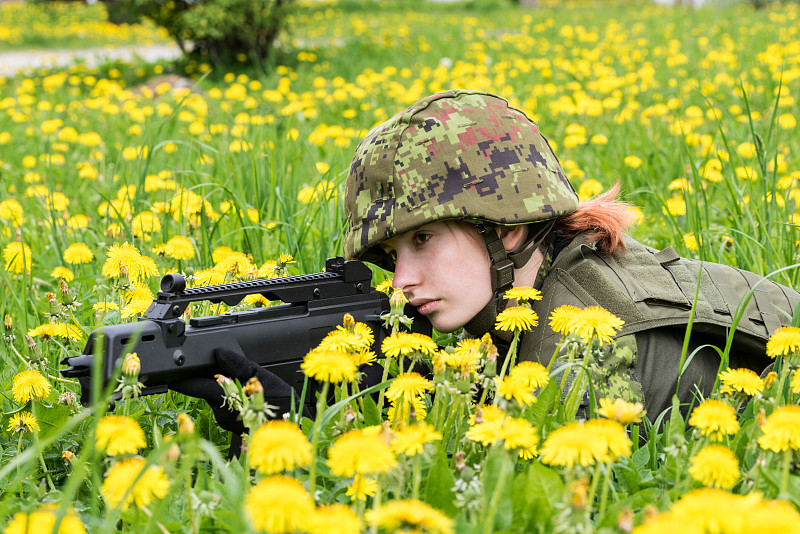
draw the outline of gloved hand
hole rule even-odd
[[[293,388],[279,377],[246,357],[231,350],[220,348],[215,351],[217,369],[220,374],[239,381],[243,386],[253,376],[257,377],[263,386],[265,400],[269,405],[277,406],[276,417],[280,418],[285,413],[290,413]],[[169,385],[170,389],[188,396],[203,399],[209,404],[220,427],[233,433],[230,452],[238,455],[241,448],[241,436],[245,429],[238,412],[229,410],[227,406],[223,407],[223,389],[214,378],[196,377],[173,382]],[[299,393],[294,392],[295,410],[298,411]]]

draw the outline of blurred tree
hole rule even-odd
[[[164,27],[185,54],[206,59],[217,66],[234,62],[242,53],[254,62],[261,62],[269,56],[276,38],[285,27],[287,9],[293,0],[101,0],[107,5],[110,21],[124,23],[135,22],[145,17]]]

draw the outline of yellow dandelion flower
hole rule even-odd
[[[124,296],[126,304],[121,311],[121,316],[124,318],[134,317],[143,314],[149,307],[152,303],[153,299],[153,295],[149,287],[145,285],[133,283],[130,290],[124,292]]]
[[[161,230],[161,224],[157,216],[153,213],[149,211],[143,211],[134,217],[131,222],[131,230],[134,237],[141,238],[147,235],[160,232]]]
[[[196,254],[195,248],[192,242],[189,238],[182,236],[175,236],[166,243],[164,245],[164,254],[173,259],[178,260],[188,260],[194,258]]]
[[[93,310],[100,312],[105,312],[109,310],[116,310],[120,308],[117,303],[111,302],[107,302],[98,302],[93,305]]]
[[[395,401],[402,396],[405,401],[422,396],[426,391],[430,391],[433,387],[432,383],[423,377],[419,373],[413,372],[406,372],[397,376],[389,387],[386,392],[386,396],[390,401]]]
[[[11,241],[3,250],[3,257],[5,261],[5,271],[17,274],[30,271],[32,262],[31,255],[31,250],[28,245],[17,241]]]
[[[335,350],[345,352],[354,352],[360,350],[368,349],[370,345],[361,335],[342,329],[338,329],[330,332],[323,339],[316,349],[323,350]]]
[[[255,269],[255,265],[253,264],[250,256],[240,252],[231,252],[223,257],[220,261],[215,264],[215,269],[224,273],[230,272],[234,272],[236,275],[241,276],[248,272]]]
[[[662,212],[666,215],[681,216],[686,214],[686,201],[682,198],[676,197],[672,197],[665,200],[665,206],[662,208]]]
[[[731,489],[740,478],[739,463],[734,453],[726,446],[713,444],[705,447],[691,458],[688,473],[696,480],[706,486],[724,489]]]
[[[551,328],[556,332],[564,336],[572,332],[574,318],[580,313],[581,309],[577,307],[569,305],[562,305],[555,309],[551,314],[549,319]]]
[[[216,247],[212,253],[212,261],[216,264],[220,263],[224,258],[234,252],[230,247],[224,246]]]
[[[452,353],[443,350],[439,355],[441,363],[451,368],[458,370],[476,371],[479,367],[481,363],[480,340],[474,339],[466,339],[459,342]]]
[[[0,202],[0,219],[11,222],[16,225],[22,224],[23,218],[23,207],[16,199],[7,199]]]
[[[66,282],[70,282],[74,279],[74,275],[72,271],[68,268],[63,266],[57,266],[51,271],[50,275],[52,278],[61,279],[65,280]]]
[[[768,356],[774,359],[778,356],[783,356],[800,353],[800,328],[788,326],[777,328],[768,341],[766,351]]]
[[[389,421],[398,421],[398,426],[403,426],[410,417],[412,408],[416,421],[420,421],[424,420],[427,414],[427,407],[423,397],[415,397],[409,401],[405,399],[399,404],[399,409],[397,402],[393,402],[390,406],[387,415]]]
[[[25,432],[39,432],[40,428],[36,418],[31,412],[17,412],[10,418],[7,430],[12,433]]]
[[[637,156],[633,155],[629,155],[624,158],[624,162],[626,166],[634,169],[638,168],[642,165],[643,161]]]
[[[12,390],[15,402],[22,405],[32,400],[42,400],[48,397],[51,391],[51,387],[47,379],[36,369],[29,369],[16,374],[13,380]]]
[[[626,433],[625,429],[619,422],[608,419],[591,419],[585,423],[584,428],[593,434],[593,439],[600,439],[604,444],[604,458],[599,456],[596,459],[601,462],[616,461],[623,457],[630,457],[632,444]]]
[[[335,383],[339,383],[343,381],[351,382],[355,380],[357,368],[354,362],[346,352],[334,350],[315,350],[309,352],[304,359],[301,368],[307,376],[322,382]]]
[[[357,322],[351,327],[354,334],[360,337],[360,344],[356,347],[360,350],[370,349],[374,341],[374,335],[372,329],[366,324],[361,322]],[[348,327],[339,324],[336,329],[341,330],[348,330]]]
[[[391,442],[391,446],[396,454],[404,454],[407,456],[412,456],[423,453],[424,444],[434,442],[442,439],[442,434],[436,431],[433,426],[424,422],[407,426],[403,429],[396,432],[394,438]]]
[[[713,399],[709,399],[700,404],[693,410],[689,420],[689,424],[699,429],[703,435],[707,436],[714,441],[721,441],[728,435],[736,433],[739,430],[740,426],[733,408],[729,405],[723,402]]]
[[[115,278],[119,277],[123,266],[127,269],[130,280],[134,282],[142,281],[157,274],[158,270],[156,264],[151,258],[141,255],[137,248],[126,242],[121,245],[112,245],[107,251],[107,258],[101,270],[102,275],[109,278]]]
[[[516,450],[519,456],[525,459],[532,459],[538,452],[537,447],[539,443],[539,438],[535,428],[526,419],[508,417],[501,422],[499,437],[503,442],[504,446],[507,450]]]
[[[254,432],[248,442],[247,455],[249,464],[263,474],[270,475],[284,471],[291,471],[298,467],[307,467],[311,460],[311,445],[299,427],[292,422],[280,420],[273,420],[267,422]]]
[[[146,462],[143,458],[137,457],[117,462],[110,468],[102,485],[100,492],[109,507],[127,510],[133,502],[140,509],[148,506],[154,498],[161,499],[166,495],[170,485],[170,481],[163,469],[158,466],[151,466],[144,471]]]
[[[15,514],[3,531],[3,534],[25,534],[52,533],[58,516],[59,506],[54,503],[43,506],[32,512],[28,513],[20,512]],[[60,523],[57,534],[85,534],[86,530],[83,524],[73,508],[68,508]]]
[[[352,483],[347,486],[346,495],[350,497],[353,500],[366,500],[366,498],[375,494],[377,490],[377,482],[373,479],[357,474],[356,474]]]
[[[455,531],[453,521],[441,512],[418,500],[401,500],[388,503],[375,510],[366,513],[367,524],[387,532],[414,532],[420,534],[449,534]]]
[[[313,522],[309,529],[309,534],[360,534],[362,531],[362,523],[356,512],[346,505],[338,504],[332,504],[320,507],[316,510]]]
[[[542,295],[540,291],[531,287],[519,286],[521,287],[514,287],[504,293],[504,298],[507,300],[517,300],[520,302],[524,302],[530,300],[542,300]]]
[[[642,403],[630,403],[618,398],[613,401],[607,398],[599,399],[599,406],[598,413],[602,416],[616,421],[624,425],[636,422],[640,422],[645,413]]]
[[[758,503],[747,511],[745,518],[745,525],[741,532],[746,532],[749,534],[784,534],[792,532],[800,532],[800,513],[793,505],[786,501],[780,500],[772,500]]]
[[[536,402],[536,397],[532,392],[532,388],[527,380],[521,376],[509,374],[501,379],[495,376],[494,381],[497,388],[497,396],[509,400],[513,399],[522,406],[528,406]]]
[[[758,443],[762,449],[778,452],[785,451],[789,449],[797,450],[800,449],[800,406],[796,405],[789,405],[776,408],[774,412],[768,416],[766,421],[761,427],[763,435],[758,438]]]
[[[82,330],[77,326],[73,324],[57,323],[46,323],[33,328],[26,333],[32,337],[42,336],[66,338],[72,340],[80,340],[83,336]]]
[[[480,443],[485,446],[489,446],[498,442],[501,438],[501,431],[502,419],[493,419],[495,420],[486,421],[481,423],[473,424],[464,436],[471,440]]]
[[[475,425],[476,421],[485,422],[499,421],[505,417],[503,410],[495,405],[485,405],[480,408],[480,415],[477,408],[475,413],[471,414],[469,419],[470,425]]]
[[[422,354],[431,356],[438,350],[438,346],[430,337],[423,335],[414,333],[398,332],[387,337],[382,341],[381,349],[384,355],[391,358],[396,358],[400,356],[405,356],[417,352]]]
[[[572,467],[576,464],[584,466],[592,465],[598,461],[605,461],[607,457],[607,447],[606,442],[579,422],[572,422],[551,432],[547,437],[542,447],[540,460],[544,463],[550,465]]]
[[[573,328],[574,333],[580,335],[586,343],[592,338],[596,338],[603,343],[611,343],[616,333],[622,326],[624,322],[606,309],[596,306],[591,306],[583,309],[574,317]]]
[[[244,504],[245,511],[254,529],[260,532],[266,532],[280,534],[286,534],[298,531],[306,531],[313,524],[314,512],[314,505],[311,498],[298,480],[280,475],[263,479],[247,492]]]
[[[386,473],[397,465],[397,460],[381,427],[369,427],[361,429],[352,430],[342,435],[333,443],[328,452],[328,464],[331,469],[331,473],[337,476],[350,477],[357,474],[366,475]]]
[[[116,415],[110,415],[102,418],[97,424],[96,435],[97,446],[99,450],[104,451],[109,455],[114,456],[120,454],[136,454],[138,450],[146,447],[145,435],[139,424],[133,419],[129,417]]]
[[[496,329],[504,331],[512,331],[517,332],[526,331],[538,325],[538,317],[536,313],[529,308],[522,306],[510,307],[498,314],[495,326]]]
[[[758,505],[761,500],[760,494],[753,492],[745,496],[735,495],[721,489],[707,488],[702,488],[684,494],[679,501],[673,504],[671,512],[676,516],[687,520],[701,528],[704,533],[748,532],[743,529],[748,512]]]
[[[792,374],[792,379],[790,383],[790,387],[793,393],[800,394],[800,369],[798,369]]]
[[[510,372],[511,377],[517,377],[523,380],[528,387],[532,389],[545,387],[549,381],[549,376],[546,368],[537,362],[527,361],[518,363]]]
[[[394,289],[392,285],[393,279],[389,278],[378,284],[375,288],[376,290],[385,293],[388,297],[393,293]]]
[[[764,387],[764,382],[757,373],[747,368],[742,368],[738,369],[727,369],[718,375],[723,386],[720,393],[729,393],[740,392],[751,396],[761,393]]]

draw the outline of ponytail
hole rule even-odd
[[[580,203],[575,211],[556,220],[555,227],[563,232],[570,241],[578,235],[584,233],[589,233],[589,242],[596,242],[599,250],[609,254],[625,250],[623,235],[634,222],[636,217],[630,210],[633,205],[615,199],[620,190],[620,185],[618,181],[611,189],[596,198]]]

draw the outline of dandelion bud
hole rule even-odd
[[[62,459],[63,459],[69,462],[73,460],[75,456],[73,452],[68,450],[63,450],[61,454]]]
[[[263,386],[258,378],[254,376],[249,379],[244,388],[245,393],[250,396],[252,396],[258,393],[263,393]]]
[[[26,334],[25,338],[28,346],[29,351],[35,351],[38,347],[36,343],[33,338],[29,335]]]
[[[476,408],[475,423],[476,425],[481,424],[485,422],[483,415],[483,411],[481,407]]]
[[[180,455],[180,450],[179,446],[174,442],[167,450],[164,454],[166,459],[171,462],[175,462],[179,459]]]
[[[488,347],[488,351],[487,360],[483,372],[484,376],[488,378],[494,378],[497,374],[497,362],[498,352],[497,348],[493,345]]]
[[[466,467],[465,458],[465,451],[458,451],[455,456],[455,469],[460,472]]]
[[[230,267],[226,273],[225,278],[225,282],[227,283],[233,281],[238,271],[239,265],[238,267],[238,262],[234,262],[231,267]]]
[[[194,276],[195,272],[195,269],[191,267],[186,267],[184,270],[184,274],[188,277]]]
[[[457,388],[460,393],[465,394],[469,393],[472,385],[472,380],[470,379],[470,375],[469,368],[467,367],[462,370],[460,377],[457,382]]]
[[[625,508],[618,514],[617,519],[617,524],[619,529],[626,533],[632,532],[634,525],[634,515],[633,511],[629,508]]]
[[[68,286],[67,282],[63,279],[59,281],[61,296],[61,300],[62,304],[67,305],[74,303],[74,298],[71,293]]]
[[[571,503],[574,508],[585,508],[587,504],[587,499],[589,484],[589,479],[586,477],[581,477],[579,480],[573,481],[570,487],[571,495]]]
[[[122,372],[125,376],[132,377],[137,377],[141,369],[141,365],[137,353],[133,352],[126,355],[123,361],[122,368]]]
[[[405,305],[408,301],[400,289],[395,290],[390,298],[390,313],[394,315],[401,315],[404,313],[404,309]]]
[[[52,295],[49,299],[49,304],[50,308],[49,315],[52,316],[56,316],[60,315],[62,310],[61,305],[56,299],[54,294],[48,294]]]
[[[238,392],[236,384],[229,378],[223,375],[216,375],[216,379],[218,383],[222,388],[224,394],[226,398],[238,398]]]
[[[756,423],[758,427],[759,427],[763,426],[766,422],[766,414],[765,409],[761,408],[758,413],[756,419]]]
[[[348,405],[345,413],[344,416],[345,421],[349,423],[353,422],[356,418],[356,415],[352,408],[352,406]]]
[[[353,328],[355,325],[355,321],[353,316],[349,313],[345,313],[343,319],[343,326],[346,328]]]
[[[775,382],[776,381],[778,376],[776,372],[772,371],[773,372],[769,372],[765,378],[764,382],[766,388],[770,388]]]
[[[188,415],[184,413],[180,413],[177,417],[178,429],[178,433],[183,435],[194,434],[194,423]]]
[[[646,504],[644,510],[644,523],[646,523],[654,518],[659,515],[659,511],[657,507],[652,504]]]
[[[72,391],[67,391],[60,394],[58,398],[58,403],[67,406],[72,406],[76,405],[77,401],[77,397]]]
[[[10,332],[13,327],[13,322],[11,317],[9,314],[5,314],[4,319],[4,326],[7,332]]]

